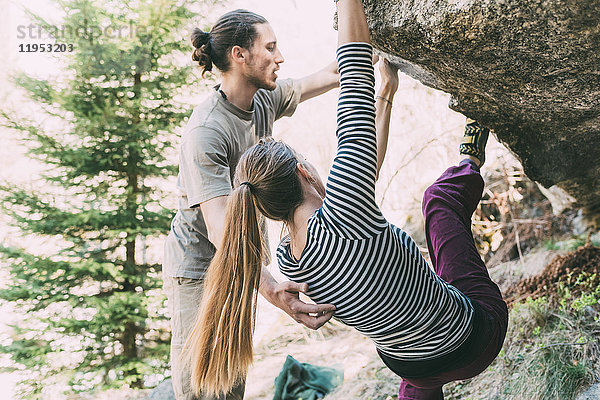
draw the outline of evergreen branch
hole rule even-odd
[[[16,86],[23,88],[30,99],[35,102],[41,103],[48,106],[55,106],[56,104],[55,100],[59,94],[47,80],[33,78],[24,73],[21,73],[13,78]]]

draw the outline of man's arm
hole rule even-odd
[[[211,243],[217,248],[221,246],[224,233],[224,226],[226,207],[228,196],[218,196],[200,204],[201,211],[207,228],[208,237]]]
[[[301,284],[289,281],[278,283],[271,275],[266,266],[262,266],[261,277],[259,293],[272,304],[281,309],[293,318],[293,319],[311,329],[316,330],[325,324],[333,315],[335,310],[335,306],[326,304],[309,304],[305,303],[299,299],[299,292],[306,292],[309,286],[305,283]]]
[[[324,68],[312,74],[298,80],[301,90],[300,102],[304,101],[322,94],[334,88],[339,86],[339,75],[337,69],[337,64],[335,60]]]
[[[265,266],[262,266],[261,279],[259,291],[271,304],[281,309],[293,318],[293,319],[311,329],[317,329],[327,322],[333,315],[336,306],[330,305],[315,305],[302,302],[299,298],[299,292],[305,292],[309,289],[307,284],[300,284],[288,281],[279,283],[274,279]],[[224,233],[224,225],[226,205],[228,196],[220,196],[204,202],[200,206],[207,228],[208,235],[211,242],[217,249],[221,246]]]

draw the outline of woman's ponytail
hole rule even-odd
[[[289,222],[294,210],[302,203],[303,195],[297,171],[298,160],[294,151],[282,142],[277,142],[271,139],[261,139],[259,143],[247,150],[240,158],[235,175],[236,188],[231,193],[227,202],[223,239],[208,269],[204,283],[204,292],[197,319],[184,348],[185,361],[190,363],[192,386],[197,394],[201,392],[208,395],[218,395],[230,392],[234,386],[244,380],[253,357],[252,339],[256,313],[257,292],[260,283],[261,269],[269,254],[268,246],[264,240],[264,217],[275,220]]]
[[[253,358],[253,349],[252,342],[256,312],[257,292],[260,282],[262,262],[265,253],[260,218],[250,184],[242,184],[231,193],[227,203],[224,234],[222,242],[210,265],[205,278],[203,295],[198,318],[185,346],[185,352],[189,357],[192,385],[195,392],[218,396],[228,392],[236,385],[243,381]]]

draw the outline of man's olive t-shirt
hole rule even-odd
[[[217,197],[227,195],[231,192],[234,173],[241,154],[261,138],[272,135],[273,122],[283,116],[291,116],[299,102],[301,93],[298,82],[290,79],[277,81],[277,88],[271,91],[261,89],[255,94],[252,111],[241,110],[226,99],[215,89],[204,102],[195,108],[188,122],[182,139],[179,157],[179,173],[177,181],[178,197],[178,211],[171,224],[171,230],[165,242],[163,272],[164,276],[202,279],[215,252],[214,246],[208,239],[207,229],[199,204]]]

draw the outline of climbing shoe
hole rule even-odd
[[[468,155],[477,158],[480,162],[480,167],[485,163],[485,147],[489,136],[490,130],[487,128],[482,126],[476,121],[471,119],[467,119],[463,140],[459,147],[459,151],[461,155]]]

